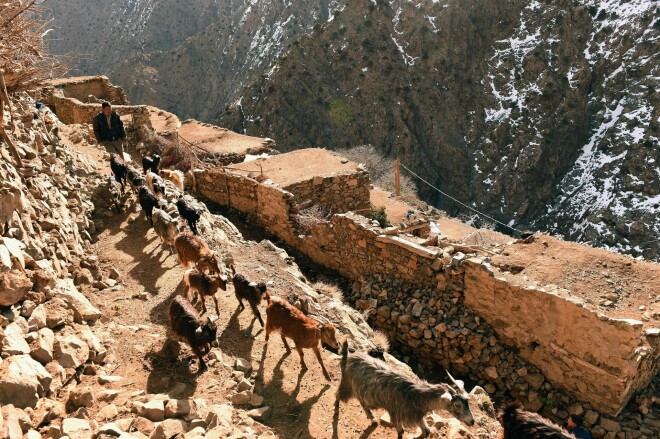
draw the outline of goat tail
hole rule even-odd
[[[515,414],[517,411],[523,409],[523,405],[520,401],[516,400],[509,404],[501,414],[500,416],[500,420],[503,421],[507,419],[511,419]]]
[[[236,273],[235,268],[233,264],[231,264],[230,263],[229,268],[231,271],[232,276],[234,276]]]
[[[269,292],[270,291],[265,291],[262,297],[266,302],[268,305],[270,302],[271,296]],[[233,268],[233,264],[231,267]]]
[[[348,338],[345,334],[340,341],[341,349],[341,361],[340,366],[343,374],[345,370],[347,365],[348,349]]]

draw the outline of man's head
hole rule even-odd
[[[112,108],[110,103],[106,101],[103,101],[102,104],[102,111],[106,117],[111,115],[112,109]]]
[[[578,428],[582,427],[583,423],[583,420],[581,416],[577,415],[571,414],[568,419],[568,423],[567,424],[570,429]]]

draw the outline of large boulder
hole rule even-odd
[[[30,356],[44,365],[53,360],[55,336],[52,330],[48,328],[43,328],[38,331],[36,339],[32,342]]]
[[[3,356],[13,355],[30,354],[30,348],[25,339],[26,334],[23,328],[16,321],[7,326],[4,330],[5,337],[2,343],[2,352]]]
[[[17,270],[13,270],[0,274],[0,306],[9,306],[13,305],[24,298],[26,294],[32,289],[33,284],[29,277],[24,272]]]
[[[55,348],[55,358],[62,367],[67,368],[76,368],[84,363],[88,360],[90,352],[87,342],[84,341],[70,331],[60,334],[56,337]]]
[[[35,407],[40,397],[45,396],[49,389],[52,379],[52,377],[42,365],[27,355],[17,355],[9,358],[0,365],[0,403],[5,404],[11,403],[20,408]]]
[[[69,309],[67,304],[62,298],[55,298],[43,304],[47,327],[53,329],[73,322],[73,311]],[[38,306],[32,314],[39,312],[39,307]]]
[[[67,278],[58,281],[53,291],[54,297],[63,299],[69,307],[74,313],[74,320],[78,323],[82,323],[88,321],[95,321],[101,317],[101,312],[95,307],[91,303],[82,293],[80,293],[74,285],[72,280]]]

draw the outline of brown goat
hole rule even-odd
[[[177,255],[177,258],[182,265],[184,269],[192,268],[193,263],[198,270],[203,271],[207,268],[212,274],[221,273],[220,264],[220,259],[201,238],[185,231],[176,236],[174,240],[174,244]]]
[[[175,187],[182,192],[184,191],[184,176],[182,172],[177,170],[162,169],[159,174],[164,178],[172,182]]]
[[[287,352],[291,352],[286,340],[287,336],[293,340],[300,357],[302,371],[307,369],[304,359],[303,348],[307,348],[313,350],[321,366],[325,378],[330,382],[331,378],[325,367],[320,353],[321,341],[336,349],[338,348],[334,326],[329,323],[324,325],[317,321],[304,315],[301,311],[281,298],[267,296],[267,303],[266,342],[268,342],[270,332],[279,331]]]
[[[216,294],[219,288],[226,291],[227,285],[227,276],[218,274],[209,276],[203,272],[196,269],[189,269],[184,272],[183,281],[184,279],[184,296],[188,297],[191,290],[198,293],[200,297],[204,315],[207,311],[205,303],[206,296],[211,296],[214,301],[217,315],[219,315],[219,308]]]
[[[233,265],[230,266],[232,274],[232,281],[234,288],[235,295],[239,303],[242,312],[245,308],[243,304],[243,299],[247,300],[256,318],[260,323],[263,329],[264,325],[263,320],[259,311],[258,306],[265,297],[266,299],[269,295],[266,284],[262,282],[258,283],[252,282],[241,274],[237,274]]]

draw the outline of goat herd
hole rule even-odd
[[[323,324],[311,318],[287,301],[270,294],[266,284],[252,282],[229,265],[229,276],[222,273],[220,257],[198,236],[197,223],[201,215],[183,196],[183,173],[159,168],[160,159],[158,155],[142,158],[143,173],[126,163],[117,154],[111,154],[110,166],[123,196],[127,182],[138,195],[138,201],[155,232],[162,242],[174,247],[178,260],[185,270],[183,276],[184,294],[175,296],[168,308],[172,337],[188,344],[199,359],[199,372],[207,369],[204,358],[217,338],[216,318],[207,315],[205,299],[212,296],[218,316],[219,308],[216,294],[219,288],[225,291],[230,277],[241,310],[245,308],[243,300],[247,301],[262,327],[264,323],[258,308],[262,300],[266,301],[265,339],[267,344],[271,332],[279,332],[287,353],[291,350],[285,338],[292,339],[300,357],[301,369],[307,370],[302,349],[312,349],[320,364],[325,378],[330,381],[331,377],[324,365],[320,350],[322,342],[336,349],[341,349],[341,378],[336,395],[336,411],[340,401],[358,400],[369,419],[376,423],[372,409],[384,409],[390,414],[390,425],[397,430],[399,439],[403,436],[404,427],[420,427],[424,438],[431,432],[423,418],[432,410],[446,410],[470,427],[475,422],[469,404],[469,396],[462,381],[456,380],[448,373],[450,383],[431,384],[409,373],[405,373],[383,361],[383,352],[349,352],[347,338],[337,341],[334,327],[331,323]],[[509,406],[502,415],[505,439],[540,438],[574,438],[571,434],[534,413],[525,412],[519,404]],[[179,232],[178,223],[166,212],[165,185],[162,177],[171,181],[181,194],[176,203],[178,212],[193,232]],[[191,294],[196,303],[201,302],[201,315],[189,300]]]

